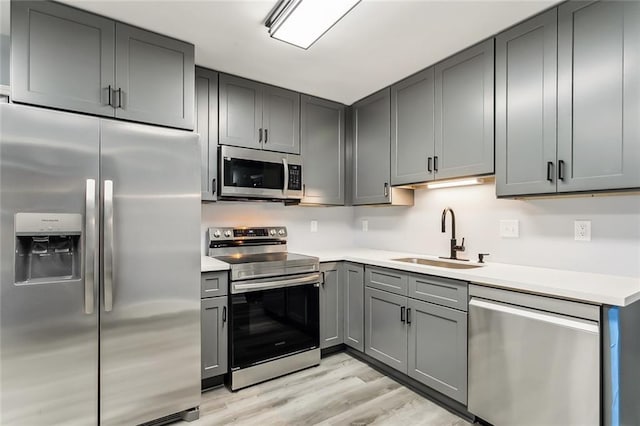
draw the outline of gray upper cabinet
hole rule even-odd
[[[303,189],[303,203],[308,204],[336,205],[344,205],[345,201],[345,107],[341,104],[309,96],[301,95],[301,151],[303,163],[304,178]]]
[[[258,149],[262,148],[263,135],[262,124],[262,85],[256,82],[224,74],[219,76],[219,143],[223,145],[230,145]]]
[[[218,198],[216,193],[218,132],[218,73],[202,68],[196,67],[195,88],[195,126],[194,130],[199,136],[199,140],[201,151],[201,188],[203,201],[214,201]]]
[[[567,2],[558,7],[558,161],[558,192],[634,188],[640,187],[640,84],[640,1],[604,1],[600,2]]]
[[[408,340],[406,319],[407,297],[371,288],[366,286],[365,291],[365,353],[403,373],[407,374],[407,360]]]
[[[365,350],[364,343],[364,269],[363,265],[348,263],[343,263],[341,273],[341,285],[343,289],[344,307],[344,343],[349,346],[362,352]]]
[[[383,204],[391,202],[390,178],[390,90],[387,88],[364,99],[353,105],[353,197],[352,201],[354,205]]]
[[[466,405],[467,401],[467,312],[456,310],[417,300],[408,299],[407,315],[408,331],[408,375],[420,382]]]
[[[219,144],[298,154],[300,150],[300,97],[298,93],[221,73],[219,80]]]
[[[201,334],[202,332],[201,348],[202,380],[227,373],[228,367],[228,334],[227,301],[227,297],[215,297],[201,300]]]
[[[391,87],[391,185],[399,185],[423,182],[434,179],[433,165],[434,149],[434,68],[429,68],[396,84]]]
[[[435,65],[435,145],[434,168],[437,179],[494,173],[494,39],[490,39],[482,43],[467,49],[442,62]]]
[[[194,95],[194,46],[189,44],[120,23],[58,3],[46,1],[15,1],[11,3],[12,25],[12,70],[11,74],[12,94],[15,101],[180,128],[193,129]]]
[[[271,86],[264,86],[263,95],[263,126],[264,130],[263,141],[263,149],[273,151],[297,154],[300,154],[300,97],[299,93]]]
[[[344,304],[343,292],[340,277],[340,272],[339,263],[322,263],[320,269],[323,275],[323,281],[320,292],[320,347],[322,349],[338,345],[343,343],[344,323]]]
[[[11,80],[12,100],[18,102],[22,102],[113,117],[115,109],[109,104],[110,88],[115,89],[115,22],[105,18],[57,3],[40,1],[11,1],[11,8]]]
[[[557,9],[552,9],[525,22],[501,34],[496,37],[496,190],[498,196],[547,193],[556,191],[556,182],[553,172],[556,162],[556,101],[557,65]]]
[[[116,22],[116,85],[118,89],[117,100],[116,117],[125,119],[188,129],[193,129],[194,107],[194,45]]]

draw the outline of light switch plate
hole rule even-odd
[[[311,233],[315,233],[318,232],[318,221],[316,220],[311,220],[310,225],[310,231]]]
[[[574,220],[574,241],[591,241],[591,220]]]
[[[366,220],[362,220],[362,231],[364,232],[368,232],[368,220],[364,219]]]
[[[507,238],[519,238],[519,220],[500,220],[500,237]]]

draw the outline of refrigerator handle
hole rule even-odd
[[[85,236],[84,293],[84,310],[85,314],[92,314],[94,311],[94,298],[95,300],[94,290],[96,278],[96,245],[97,241],[96,224],[96,214],[97,210],[96,201],[96,181],[93,179],[86,179],[85,209]]]
[[[112,311],[113,305],[113,275],[114,271],[113,242],[114,237],[113,228],[113,181],[105,179],[104,184],[104,289],[104,309],[106,313]]]

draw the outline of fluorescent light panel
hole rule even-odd
[[[471,178],[469,179],[464,179],[456,180],[441,182],[436,182],[427,184],[427,187],[430,189],[444,188],[449,187],[464,186],[480,184],[484,183],[483,179],[477,178]]]
[[[305,49],[309,47],[356,5],[361,1],[359,0],[293,0],[271,25],[269,31],[271,37]]]

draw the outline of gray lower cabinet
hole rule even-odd
[[[11,5],[11,37],[12,65],[11,80],[13,101],[187,129],[193,129],[194,94],[194,45],[140,29],[62,4],[48,1],[13,1]]]
[[[199,136],[199,140],[201,151],[201,185],[202,201],[215,201],[217,198],[217,167],[218,129],[218,73],[204,68],[196,67],[195,72],[195,125],[194,130]]]
[[[494,173],[494,39],[492,38],[457,54],[435,65],[435,151],[433,168],[438,179],[473,175],[490,174]]]
[[[407,297],[372,288],[366,286],[365,291],[365,353],[375,359],[403,373],[407,374],[407,363],[408,339],[406,319]]]
[[[429,181],[434,179],[433,159],[434,155],[434,89],[434,68],[429,68],[419,73],[391,86],[391,185],[401,185]]]
[[[310,96],[301,95],[301,150],[304,175],[302,203],[309,204],[334,205],[345,205],[345,105]]]
[[[219,144],[298,154],[300,150],[300,97],[298,93],[225,74],[221,74],[219,78]]]
[[[206,379],[227,373],[228,367],[228,329],[227,306],[227,297],[219,297],[209,298],[201,300],[201,351],[202,379]]]
[[[409,298],[407,303],[408,347],[407,375],[465,405],[467,401],[467,312],[453,309]]]
[[[339,263],[332,262],[321,264],[320,269],[323,276],[323,280],[320,291],[320,347],[323,349],[343,343],[344,323],[344,300],[341,280],[340,277],[340,267]]]
[[[194,45],[120,23],[116,23],[116,68],[117,104],[114,115],[119,118],[193,130],[194,112]]]
[[[640,187],[640,107],[640,1],[603,1],[599,2],[567,2],[558,7],[558,161],[557,184],[558,192],[636,188]]]
[[[557,42],[557,9],[552,9],[496,36],[496,191],[498,196],[551,193],[556,191],[556,180],[553,173],[556,162],[556,126]]]
[[[341,273],[340,282],[343,290],[344,322],[344,343],[349,346],[362,352],[365,350],[364,341],[364,269],[363,265],[346,262],[341,265]]]

